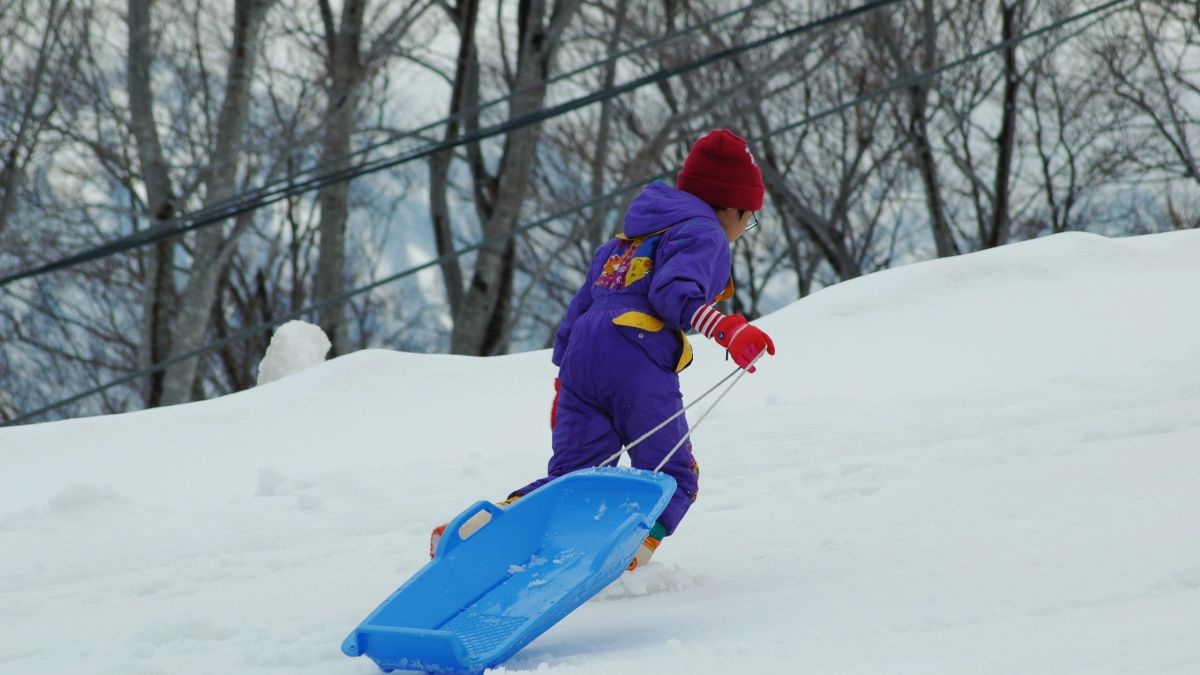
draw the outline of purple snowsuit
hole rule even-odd
[[[598,248],[585,282],[569,306],[556,336],[552,360],[560,368],[557,419],[553,429],[553,452],[547,476],[515,492],[523,495],[556,477],[583,468],[596,466],[682,408],[678,374],[691,361],[691,350],[684,335],[697,308],[716,301],[730,282],[731,258],[728,240],[711,207],[695,196],[657,182],[645,188],[629,207],[624,223],[624,234]],[[699,473],[688,442],[678,449],[663,471],[676,479],[677,490],[658,520],[671,534],[697,496]],[[630,450],[633,466],[653,470],[687,432],[687,423],[683,415]]]

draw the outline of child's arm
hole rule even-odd
[[[682,330],[693,327],[701,334],[723,346],[739,367],[755,372],[754,361],[764,353],[775,354],[775,347],[769,336],[760,329],[751,325],[740,315],[725,316],[710,304],[728,280],[731,260],[728,242],[719,225],[696,221],[679,227],[678,236],[660,247],[661,265],[655,272],[656,278],[650,294],[651,304],[667,325]]]
[[[669,328],[686,331],[691,325],[691,320],[700,308],[710,303],[725,286],[729,278],[731,263],[729,244],[723,230],[716,221],[698,219],[676,225],[664,238],[658,250],[652,285],[648,297],[655,312]]]
[[[611,241],[598,249],[585,280],[570,303],[556,333],[552,358],[554,365],[561,366],[561,362],[566,350],[574,323],[592,304],[592,287],[599,275],[612,247]]]

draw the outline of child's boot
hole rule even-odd
[[[634,557],[627,568],[627,571],[632,571],[649,563],[650,559],[661,543],[666,534],[666,528],[660,523],[656,522],[649,534],[643,541],[639,547]]]
[[[467,538],[486,524],[491,521],[491,514],[486,511],[481,511],[468,519],[459,529],[461,538]],[[444,523],[432,529],[429,553],[432,560],[435,554],[440,539],[444,534],[449,523]],[[501,508],[505,508],[520,499],[521,495],[515,495],[495,504]]]

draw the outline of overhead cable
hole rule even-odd
[[[130,374],[19,416],[0,425],[4,426],[20,424],[37,418],[44,414],[112,388],[162,370],[177,362],[201,356],[300,317],[340,303],[438,265],[445,261],[477,250],[485,246],[503,241],[578,212],[587,210],[606,201],[643,188],[646,182],[667,178],[671,173],[664,172],[633,184],[629,184],[569,208],[549,215],[505,233],[491,237],[363,286],[249,328],[187,353],[172,357]],[[970,64],[994,53],[1129,2],[1131,0],[1111,0],[1081,13],[1063,18],[1037,30],[1019,35],[957,60],[901,79],[790,124],[749,139],[753,142],[759,142],[833,115],[888,94],[935,78],[946,71]]]
[[[32,268],[0,277],[0,287],[24,279],[64,269],[185,234],[189,232],[312,190],[390,168],[564,115],[579,109],[692,71],[764,46],[849,19],[899,1],[895,0],[874,0],[858,7],[746,43],[726,48],[689,62],[669,68],[547,108],[438,142],[432,143],[385,158],[362,162],[358,165],[335,170],[297,181],[289,179],[285,185],[264,191],[253,200],[239,201],[189,214],[74,255]]]

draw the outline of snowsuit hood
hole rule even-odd
[[[645,236],[694,218],[704,218],[716,221],[713,209],[701,199],[691,194],[671,187],[659,181],[646,187],[630,205],[624,223],[624,235],[629,238]]]

